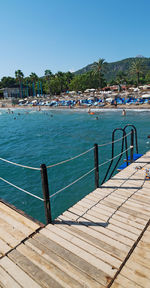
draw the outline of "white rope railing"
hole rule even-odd
[[[29,195],[42,201],[44,201],[44,199],[40,198],[40,197],[33,194],[15,185],[3,178],[1,176],[0,179],[1,180],[6,183],[10,185],[11,186],[12,186],[21,191],[27,194],[29,194]]]
[[[63,188],[59,190],[50,196],[50,198],[51,198],[57,194],[58,194],[71,186],[76,183],[80,180],[85,177],[96,169],[95,167],[88,172],[83,175],[82,176],[71,183]],[[130,146],[130,147],[122,152],[111,159],[110,159],[105,162],[104,162],[98,166],[100,167],[113,160],[119,156],[126,152],[130,149],[131,149],[132,146]]]
[[[68,188],[79,181],[80,180],[85,177],[97,168],[94,168],[92,169],[85,174],[80,177],[81,178],[76,179],[76,180],[65,187],[59,190],[50,196],[50,198],[51,198],[57,194]]]
[[[47,166],[47,168],[49,168],[60,165],[73,160],[81,156],[86,154],[95,148],[93,147],[84,152],[80,154],[68,159],[58,163]]]
[[[89,149],[82,153],[70,158],[60,162],[50,165],[47,166],[47,168],[51,168],[65,163],[71,161],[80,157],[86,154],[95,148],[93,147]],[[40,171],[41,169],[42,168],[38,168],[29,166],[16,163],[0,157],[0,160],[6,162],[10,164],[24,168]],[[107,145],[112,144],[121,140],[131,134],[131,132],[129,132],[129,133],[122,137],[112,142],[105,143],[103,144],[99,144],[98,147],[106,146]]]
[[[115,143],[120,141],[124,138],[125,138],[131,134],[131,132],[129,132],[129,133],[122,137],[118,139],[113,141],[114,142],[103,143],[105,144],[99,144],[98,147],[102,147],[107,145]]]
[[[95,167],[89,171],[74,181],[63,188],[59,190],[50,196],[49,198],[51,198],[68,188],[72,186],[72,185],[76,183],[88,175],[96,169]],[[0,180],[1,180],[11,186],[31,196],[42,201],[44,201],[44,199],[29,192],[24,189],[21,188],[17,186],[12,183],[1,177],[0,176]],[[119,156],[126,152],[130,149],[134,147],[132,146],[130,146],[130,147],[117,155],[110,159],[100,164],[99,167],[100,167],[113,160]],[[88,151],[84,152],[84,154],[88,152],[94,148],[89,149]],[[77,157],[76,155],[75,157]],[[83,153],[82,154],[83,156]],[[78,156],[79,158],[79,155]]]
[[[13,162],[10,161],[3,158],[0,158],[0,160],[6,162],[10,164],[12,164],[16,166],[18,166],[24,168],[33,169],[31,170],[36,170],[40,171],[42,169],[40,168],[39,168],[27,166]]]
[[[105,162],[104,162],[98,166],[100,167],[108,163],[109,162],[110,162],[115,159],[119,156],[123,154],[132,148],[134,146],[130,146],[130,147],[119,154],[110,159]]]

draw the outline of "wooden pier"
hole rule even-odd
[[[5,204],[0,202],[0,287],[65,287],[84,287],[99,288],[110,287],[115,288],[150,287],[150,192],[150,180],[145,180],[145,171],[135,169],[135,167],[140,166],[144,168],[150,168],[150,151],[132,164],[84,198],[68,210],[51,224],[42,227],[15,211]]]

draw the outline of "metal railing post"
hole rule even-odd
[[[98,153],[98,144],[94,144],[94,157],[95,171],[95,188],[98,188],[99,186],[99,168]]]
[[[42,187],[44,199],[45,216],[46,218],[46,224],[48,224],[52,222],[51,211],[50,199],[49,194],[48,180],[47,173],[47,168],[45,164],[41,164],[40,169],[41,167],[41,173]]]
[[[131,133],[131,143],[130,148],[131,146],[130,151],[130,162],[133,163],[133,157],[134,143],[134,131],[132,128]]]

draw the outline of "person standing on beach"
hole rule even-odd
[[[117,109],[117,102],[118,101],[114,100],[114,105]]]

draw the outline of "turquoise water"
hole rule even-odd
[[[15,109],[13,114],[8,114],[6,110],[0,110],[0,132],[1,130],[0,145],[1,157],[17,163],[39,168],[42,163],[49,165],[62,161],[83,152],[92,147],[96,143],[100,144],[110,142],[112,130],[118,127],[123,127],[128,123],[136,125],[138,134],[139,152],[144,153],[150,149],[150,141],[147,137],[150,133],[150,126],[149,124],[150,112],[138,111],[128,111],[126,117],[121,116],[121,111],[102,111],[93,116],[84,111],[49,111],[19,110]],[[48,169],[49,189],[51,195],[60,189],[71,183],[94,167],[94,159],[93,150],[79,158],[59,166]],[[40,171],[32,170],[19,167],[1,161],[0,170],[0,176],[10,182],[42,198],[41,180]],[[45,221],[43,202],[28,195],[5,183],[0,180],[0,197],[35,218],[43,222]],[[72,186],[53,197],[51,201],[52,211],[53,218],[54,218],[87,194],[94,189],[94,174],[93,172]],[[99,162],[102,163],[111,158],[111,144],[99,149]],[[108,164],[100,168],[100,180],[104,178]],[[115,155],[120,153],[119,141],[116,145]],[[118,132],[117,138],[122,137]],[[98,115],[98,120],[95,119]]]

